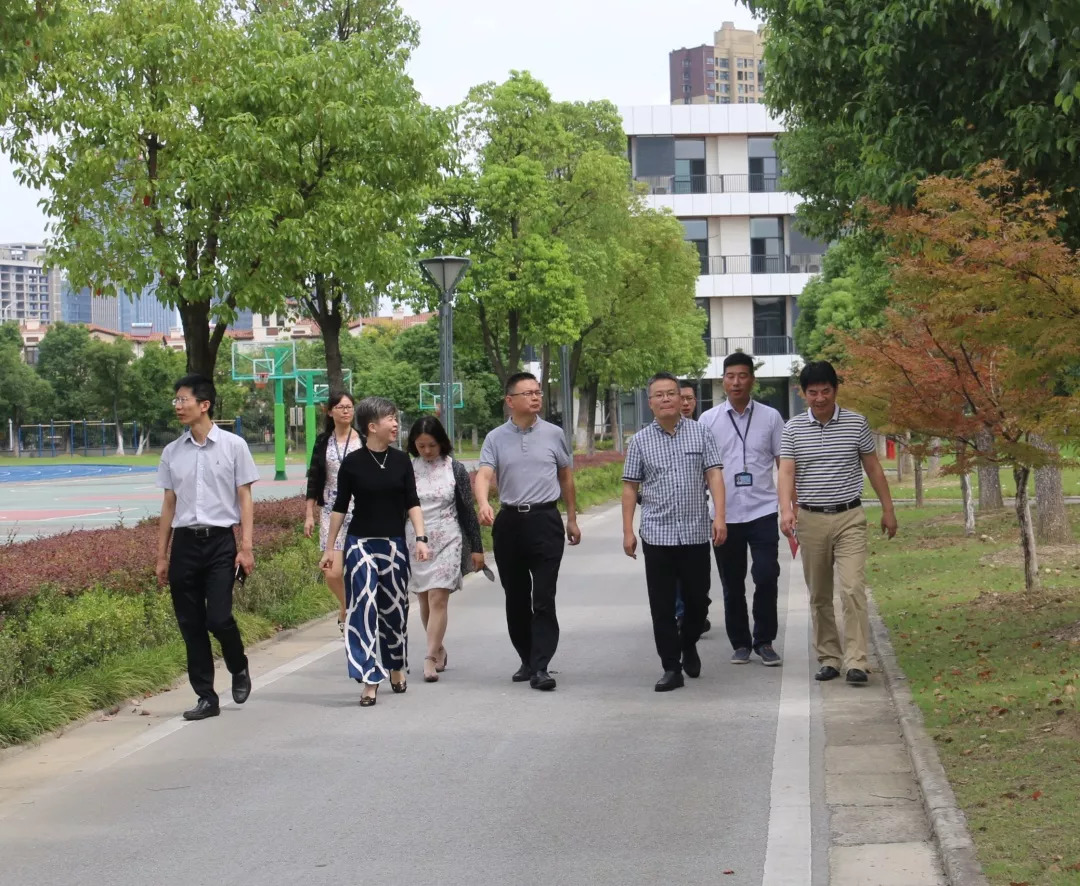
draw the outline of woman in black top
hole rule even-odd
[[[329,527],[337,494],[337,476],[341,465],[347,455],[361,446],[361,438],[353,427],[355,403],[353,396],[345,391],[331,391],[326,404],[326,421],[323,433],[315,441],[307,477],[306,506],[304,533],[308,538],[312,535],[316,522],[315,507],[319,506],[320,551],[333,551],[332,567],[324,572],[327,584],[339,602],[338,626],[343,632],[346,611],[343,569],[345,541],[344,527],[336,536],[329,536]],[[345,517],[346,524],[352,516],[351,511]]]
[[[406,518],[411,522],[417,538],[416,559],[426,561],[429,555],[411,459],[389,444],[398,437],[397,407],[390,401],[380,397],[366,397],[356,405],[357,422],[365,445],[344,458],[338,473],[338,489],[328,534],[332,539],[343,524],[351,501],[356,501],[345,544],[346,612],[345,638],[349,676],[364,684],[361,706],[375,705],[378,683],[388,678],[395,693],[406,692],[408,592],[410,569],[408,549],[404,538]],[[333,551],[324,554],[321,567],[327,569],[333,560]]]

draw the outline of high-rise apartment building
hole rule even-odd
[[[714,44],[674,50],[669,54],[671,104],[755,104],[763,100],[765,78],[762,31],[736,29],[733,22],[724,22],[721,29],[714,33]]]
[[[774,138],[783,129],[762,104],[716,106],[640,106],[621,109],[634,179],[648,186],[646,200],[651,207],[670,209],[682,224],[686,239],[697,248],[701,265],[695,293],[709,320],[704,335],[709,361],[699,387],[700,409],[706,409],[722,398],[722,359],[735,351],[748,352],[763,363],[756,373],[764,398],[788,417],[798,401],[790,383],[792,364],[798,360],[792,336],[798,313],[797,295],[820,268],[825,245],[806,238],[794,225],[798,196],[779,190]]]
[[[40,244],[0,244],[0,321],[21,321],[36,320],[46,323],[59,320],[62,315],[62,275],[58,269],[44,270],[45,247]]]
[[[179,324],[179,316],[176,310],[160,302],[156,296],[156,286],[151,285],[133,298],[129,298],[125,293],[108,296],[94,296],[89,288],[75,289],[64,287],[62,319],[66,322],[93,325],[105,330],[136,335],[154,333],[168,333]]]

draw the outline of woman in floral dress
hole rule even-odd
[[[353,426],[355,404],[352,395],[343,391],[331,392],[326,405],[326,423],[323,432],[315,441],[307,477],[306,508],[304,532],[307,537],[311,537],[315,523],[315,505],[319,506],[319,529],[320,551],[334,551],[332,565],[323,572],[328,586],[339,602],[338,627],[343,630],[345,616],[345,590],[343,572],[343,556],[346,528],[352,516],[351,504],[343,526],[336,539],[330,540],[328,534],[332,508],[337,495],[338,473],[341,463],[348,453],[361,447],[360,436]]]
[[[449,595],[461,587],[463,573],[482,570],[485,564],[482,542],[468,473],[464,466],[451,457],[452,445],[440,421],[431,415],[416,421],[410,430],[407,449],[413,460],[417,491],[421,504],[431,557],[427,562],[414,562],[409,589],[417,595],[423,624],[427,633],[427,652],[424,662],[424,680],[436,683],[448,660],[443,642],[447,626]],[[407,526],[406,537],[411,553],[415,546],[415,533]]]

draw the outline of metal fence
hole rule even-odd
[[[751,337],[728,337],[710,338],[709,343],[709,357],[725,357],[731,353],[742,352],[755,356],[779,356],[795,354],[793,338],[789,336],[755,336]]]
[[[746,174],[714,174],[647,176],[636,176],[634,180],[645,185],[648,194],[659,195],[684,194],[761,193],[770,193],[779,191],[779,177],[775,174],[750,173]]]
[[[706,275],[785,273],[811,274],[820,272],[823,255],[818,254],[792,254],[788,255],[719,255],[701,256],[701,274]]]

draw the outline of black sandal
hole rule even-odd
[[[391,680],[390,683],[392,691],[396,694],[406,693],[407,687],[407,680],[403,678],[400,682],[396,683]]]
[[[376,684],[375,694],[368,696],[362,695],[359,704],[360,707],[367,707],[376,705],[377,698],[378,684]]]

